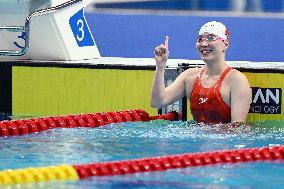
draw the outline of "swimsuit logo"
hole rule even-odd
[[[199,104],[201,104],[205,103],[208,99],[209,98],[205,98],[201,97],[199,99]]]
[[[252,87],[252,101],[251,106],[249,112],[252,113],[271,114],[281,114],[281,107],[282,93],[282,89],[280,88],[262,88]]]

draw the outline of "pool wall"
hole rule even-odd
[[[11,106],[11,112],[15,117],[20,116],[28,117],[30,116],[34,117],[52,115],[61,115],[81,113],[111,111],[133,109],[143,109],[153,115],[157,114],[157,110],[150,107],[150,90],[152,82],[153,70],[130,69],[132,70],[123,69],[95,68],[91,66],[74,65],[59,65],[53,64],[53,66],[47,65],[36,66],[27,64],[26,66],[10,64],[12,68],[11,75],[11,94],[9,94],[1,101],[4,102],[8,99],[11,104],[6,102],[6,106]]]

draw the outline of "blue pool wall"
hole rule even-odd
[[[169,35],[170,39],[169,43],[170,53],[170,58],[179,59],[189,59],[193,60],[200,59],[195,47],[196,40],[200,27],[206,22],[214,20],[224,23],[228,28],[231,34],[230,41],[230,46],[225,59],[234,61],[279,62],[284,62],[284,56],[282,52],[284,44],[284,18],[262,17],[246,17],[214,16],[169,15],[145,14],[91,13],[85,15],[97,45],[103,57],[149,58],[153,58],[153,49],[158,45],[164,42],[165,35]]]

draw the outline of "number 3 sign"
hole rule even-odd
[[[69,21],[69,25],[70,25],[72,31],[78,46],[80,47],[89,46],[94,46],[95,44],[88,26],[84,16],[83,9],[81,9],[71,17],[70,17]]]

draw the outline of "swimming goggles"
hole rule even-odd
[[[206,36],[198,36],[197,41],[199,43],[203,41],[204,40],[210,42],[216,41],[220,39],[222,40],[224,39],[218,36],[212,35],[208,35]]]

